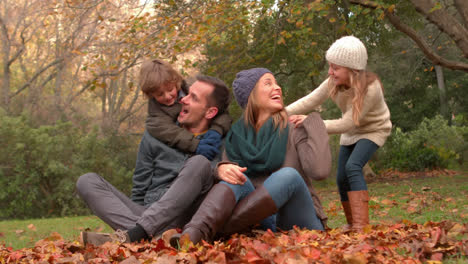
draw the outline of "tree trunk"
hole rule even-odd
[[[440,106],[440,110],[441,114],[444,118],[448,120],[449,124],[450,125],[451,125],[451,121],[446,94],[446,90],[444,78],[443,71],[442,67],[439,65],[434,65],[435,69],[439,91]]]
[[[3,65],[2,66],[2,70],[3,74],[1,84],[1,92],[0,96],[1,100],[0,103],[0,107],[4,107],[5,110],[8,111],[9,103],[10,81],[10,58],[11,44],[8,37],[8,31],[4,23],[2,18],[0,16],[1,36],[2,46],[3,46],[2,50],[3,56],[2,61]]]

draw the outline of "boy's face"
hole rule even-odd
[[[159,103],[168,106],[172,105],[176,102],[177,98],[177,92],[176,83],[172,82],[168,82],[168,83],[163,84],[158,90],[150,94],[155,98],[155,100]]]

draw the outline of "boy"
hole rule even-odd
[[[140,86],[143,92],[149,98],[148,107],[148,115],[146,121],[146,129],[150,135],[171,147],[174,147],[184,152],[189,152],[202,155],[211,160],[218,154],[222,136],[228,132],[232,121],[231,117],[226,113],[216,117],[208,131],[204,135],[202,140],[198,139],[196,135],[177,125],[176,120],[181,108],[179,100],[187,94],[187,85],[180,74],[175,70],[167,62],[157,59],[143,62],[140,72]]]

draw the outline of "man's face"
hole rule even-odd
[[[214,87],[210,84],[203,82],[197,81],[190,86],[188,95],[181,99],[182,108],[179,114],[178,119],[179,123],[187,128],[194,128],[206,123],[207,120],[211,118],[212,107],[209,107],[208,101],[208,97],[212,94]]]

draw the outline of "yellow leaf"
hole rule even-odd
[[[336,22],[336,19],[335,18],[331,18],[330,17],[329,22],[332,23]]]
[[[36,227],[32,224],[30,224],[26,227],[29,227],[27,228],[33,231],[36,231]]]

